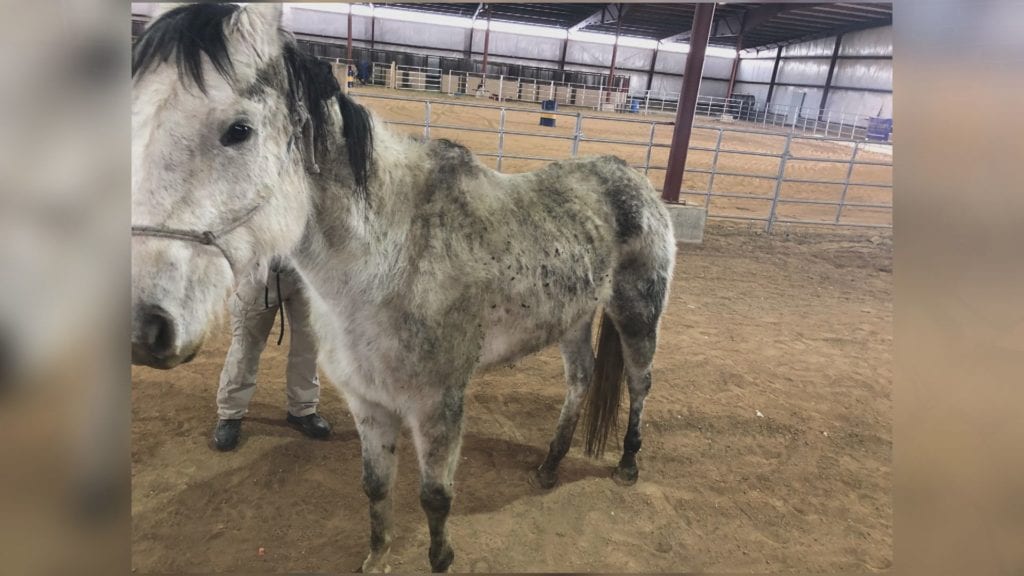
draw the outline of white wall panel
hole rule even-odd
[[[840,54],[846,56],[891,56],[893,52],[893,35],[891,26],[886,26],[846,34],[843,38],[840,49]]]
[[[767,96],[768,89],[768,85],[752,84],[743,83],[738,80],[734,88],[734,94],[748,94],[753,95],[758,106],[763,106]]]
[[[612,45],[609,45],[569,40],[566,55],[566,60],[576,63],[607,67],[611,60]]]
[[[774,60],[748,59],[741,59],[739,65],[737,72],[737,81],[764,82],[770,82],[772,73],[774,66]]]
[[[850,88],[864,88],[892,90],[892,61],[872,59],[862,60],[852,60],[839,59],[837,63],[833,78],[832,85]]]
[[[834,49],[835,36],[785,46],[782,53],[783,57],[810,56],[831,56]]]
[[[686,54],[666,51],[661,51],[658,55],[655,70],[657,72],[664,72],[678,74],[682,74],[685,66],[686,58]]]
[[[878,116],[888,118],[892,118],[892,94],[832,89],[829,96],[828,109],[854,114],[862,114],[868,116]]]
[[[381,18],[377,20],[376,29],[376,37],[378,41],[415,46],[424,46],[460,52],[464,50],[470,29],[434,24],[389,20]]]
[[[803,100],[802,106],[806,108],[819,108],[823,89],[819,88],[802,88],[798,87],[777,85],[772,96],[772,106],[790,106],[799,103],[799,93],[807,93]]]
[[[733,63],[733,59],[713,56],[706,56],[703,68],[703,76],[722,79],[727,79],[730,77]],[[677,73],[683,72],[681,68]]]
[[[826,59],[803,59],[787,60],[783,59],[780,63],[777,79],[778,84],[807,84],[824,85],[826,80],[830,61]]]
[[[528,59],[535,59],[557,61],[561,55],[562,40],[555,38],[529,37],[508,33],[491,31],[488,43],[488,50],[490,54],[512,57],[519,56]],[[483,53],[485,30],[476,30],[473,35],[473,51]],[[545,66],[551,66],[550,62]]]
[[[728,81],[716,80],[711,80],[704,78],[701,82],[698,92],[699,95],[717,97],[726,97],[728,90]]]
[[[653,95],[657,96],[663,94],[672,94],[673,98],[677,96],[681,90],[682,80],[681,76],[671,76],[655,73],[652,83],[651,90]]]
[[[654,50],[648,49],[624,46],[620,45],[616,55],[616,66],[638,70],[648,70]]]

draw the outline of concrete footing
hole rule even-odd
[[[706,218],[706,211],[704,207],[680,204],[666,204],[674,230],[676,241],[685,243],[702,244]]]

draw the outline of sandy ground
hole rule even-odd
[[[703,246],[682,246],[655,363],[653,389],[647,403],[640,481],[633,487],[619,487],[609,477],[616,455],[595,462],[584,458],[577,442],[563,465],[560,485],[546,493],[530,487],[526,476],[543,458],[564,395],[561,358],[553,347],[510,367],[475,377],[468,397],[466,433],[450,527],[456,551],[455,571],[604,571],[854,572],[888,569],[892,559],[892,272],[891,240],[874,232],[836,233],[794,230],[765,237],[749,225],[711,223]],[[222,331],[191,364],[166,372],[133,368],[133,570],[140,572],[346,572],[359,566],[368,548],[367,504],[360,487],[359,443],[344,401],[326,384],[320,408],[336,429],[330,441],[310,441],[283,423],[285,347],[268,346],[261,371],[259,391],[243,428],[244,440],[235,453],[220,454],[211,447],[216,383],[229,339]],[[418,501],[418,475],[407,436],[400,445],[392,567],[399,572],[426,571],[427,530]]]
[[[717,158],[716,171],[762,176],[715,176],[713,183],[709,175],[693,170],[711,170],[720,127],[724,130],[720,149],[781,155],[785,145],[785,134],[770,131],[757,134],[727,131],[732,128],[763,130],[743,123],[729,124],[699,116],[692,137],[683,185],[685,202],[708,206],[711,216],[768,218],[779,168],[779,158],[723,152]],[[430,109],[431,138],[446,138],[462,143],[477,153],[497,154],[499,150],[498,134],[470,131],[482,128],[497,130],[502,123],[496,102],[474,97],[454,97],[430,93],[362,87],[352,91],[355,97],[385,120],[423,124],[426,110],[423,103],[373,98],[377,95],[434,100]],[[793,139],[789,155],[816,160],[788,160],[785,172],[786,179],[830,181],[835,184],[784,182],[779,192],[778,219],[834,222],[837,206],[810,205],[799,201],[840,202],[853,148],[843,143],[807,137]],[[646,117],[566,107],[564,111],[600,117],[584,119],[581,128],[584,138],[579,147],[579,155],[616,154],[636,166],[650,166],[648,177],[659,190],[664,181],[673,127],[663,122],[670,119],[662,115]],[[504,129],[521,134],[505,135],[503,155],[537,157],[547,160],[502,159],[502,172],[520,172],[538,169],[548,161],[570,157],[576,119],[558,115],[554,129],[539,126],[540,109],[532,112],[507,111]],[[853,168],[844,202],[890,206],[892,202],[892,188],[857,185],[862,184],[892,185],[892,167],[862,164]],[[845,207],[841,219],[842,223],[891,225],[891,208]],[[878,151],[865,149],[857,154],[857,161],[892,163],[892,155]],[[717,194],[755,195],[757,199],[706,196],[709,187]],[[651,137],[651,121],[662,122],[654,128],[654,146],[648,163],[647,150]],[[395,126],[411,134],[423,135],[422,126]],[[531,103],[509,102],[509,108],[531,108]],[[483,162],[497,169],[497,158],[483,157]],[[616,140],[616,144],[597,142],[586,139]]]

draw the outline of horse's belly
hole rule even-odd
[[[479,364],[483,368],[509,363],[559,341],[567,331],[582,321],[592,319],[599,300],[589,295],[585,298],[574,298],[559,302],[555,301],[531,300],[533,304],[526,306],[521,304],[494,308],[487,313],[486,326]]]

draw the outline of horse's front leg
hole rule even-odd
[[[363,468],[362,484],[369,501],[370,529],[370,552],[360,568],[360,572],[389,572],[390,568],[387,562],[392,540],[393,508],[391,493],[396,465],[396,444],[400,429],[400,419],[396,414],[377,404],[350,398],[349,404],[360,436]]]
[[[411,424],[415,446],[418,456],[421,472],[421,504],[427,518],[430,535],[429,561],[433,572],[444,572],[449,570],[454,559],[454,552],[450,543],[446,524],[454,495],[453,482],[460,451],[463,413],[463,395],[466,382],[460,382],[440,393],[438,397],[427,405],[418,408]]]

